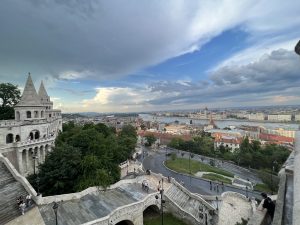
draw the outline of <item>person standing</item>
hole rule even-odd
[[[271,222],[273,220],[275,209],[275,205],[271,198],[266,195],[268,194],[264,193],[261,193],[261,197],[262,196],[264,200],[262,201],[264,201],[262,207],[268,210],[267,211],[267,212],[271,218]]]

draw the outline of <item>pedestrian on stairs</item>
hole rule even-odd
[[[24,211],[25,211],[26,204],[22,201],[21,205],[20,203],[20,208],[22,215],[24,215]]]
[[[26,206],[29,207],[30,207],[31,203],[31,194],[28,194],[26,197]]]

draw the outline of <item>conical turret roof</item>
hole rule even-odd
[[[18,106],[37,106],[42,105],[39,97],[34,86],[30,73],[29,73],[24,90],[20,101],[17,105]]]
[[[43,82],[42,80],[39,88],[38,94],[40,98],[48,98],[49,97],[44,86]]]

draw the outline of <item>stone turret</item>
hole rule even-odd
[[[39,119],[43,119],[45,115],[44,114],[46,108],[42,103],[39,96],[38,95],[34,86],[30,73],[29,73],[24,89],[20,102],[15,106],[15,118],[17,121],[34,120]]]
[[[45,108],[48,110],[53,108],[53,103],[50,99],[49,95],[48,95],[43,83],[43,80],[40,85],[39,92],[38,90],[38,95],[42,104],[47,107]]]
[[[20,101],[16,106],[40,106],[42,105],[39,97],[34,86],[30,73],[29,73],[24,90]]]

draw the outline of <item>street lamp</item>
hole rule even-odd
[[[161,181],[162,181],[161,185],[162,184],[160,191],[160,200],[161,202],[160,201],[161,207],[161,225],[165,224],[164,223],[163,212],[163,205],[165,202],[165,200],[163,200],[163,191],[164,193],[163,185],[163,177]],[[157,194],[155,197],[157,200],[159,197]]]
[[[35,161],[37,157],[37,156],[34,152],[34,155],[32,157],[34,164],[34,176],[36,173],[36,168]]]
[[[218,210],[218,196],[216,196],[216,200],[217,208],[216,210]]]
[[[248,199],[248,186],[246,186],[246,196]]]
[[[37,175],[36,181],[37,185],[37,195],[40,195],[39,189],[39,185],[40,179]]]
[[[55,201],[54,204],[52,208],[54,210],[56,221],[56,225],[58,225],[57,216],[58,206],[59,206]]]

